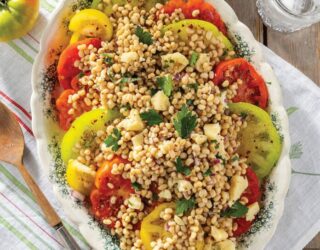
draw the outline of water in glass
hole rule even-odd
[[[283,32],[292,32],[309,26],[320,21],[320,0],[257,0],[257,5],[258,11],[262,19],[266,25],[276,30]]]

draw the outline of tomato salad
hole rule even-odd
[[[57,99],[56,104],[61,129],[65,131],[61,146],[61,156],[66,165],[66,181],[83,201],[94,218],[120,239],[120,249],[195,249],[199,250],[220,249],[236,249],[238,238],[249,231],[259,212],[263,178],[267,177],[278,160],[281,150],[281,141],[268,112],[268,91],[264,80],[252,64],[237,54],[233,43],[228,37],[227,27],[215,7],[203,0],[171,0],[165,3],[158,1],[127,1],[123,0],[101,1],[94,0],[90,9],[79,10],[71,17],[69,29],[72,34],[69,46],[61,53],[57,68],[59,83],[63,91]]]

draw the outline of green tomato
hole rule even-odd
[[[34,25],[39,13],[39,0],[0,0],[0,41],[4,42],[21,37],[31,30]]]
[[[180,37],[183,41],[188,41],[188,37],[187,28],[190,27],[197,27],[206,31],[211,31],[214,37],[221,41],[225,46],[228,50],[234,50],[233,46],[229,39],[222,33],[219,30],[214,24],[205,21],[194,19],[187,19],[174,23],[170,24],[164,27],[163,31],[165,34],[165,32],[170,30],[174,33],[178,33]]]
[[[268,113],[262,109],[254,105],[247,103],[243,103],[230,103],[229,107],[232,112],[244,117],[247,123],[247,127],[243,128],[239,133],[238,139],[240,140],[240,145],[237,152],[241,155],[248,158],[247,164],[252,167],[256,174],[261,179],[269,175],[271,171],[276,164],[280,156],[282,148],[280,137]]]
[[[61,156],[63,160],[67,165],[70,159],[76,159],[78,155],[73,150],[76,144],[82,140],[90,141],[97,131],[104,129],[108,123],[120,115],[118,112],[113,110],[96,109],[91,111],[90,111],[83,114],[74,121],[71,126],[64,136],[62,140],[61,147]]]

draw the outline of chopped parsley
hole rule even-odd
[[[119,148],[118,141],[120,140],[121,136],[121,135],[120,131],[116,128],[114,128],[112,134],[108,136],[104,143],[105,143],[107,147],[111,147],[114,152],[116,152]]]
[[[195,66],[195,65],[199,58],[199,53],[193,52],[192,52],[189,62],[190,66]]]
[[[196,203],[195,199],[196,198],[192,197],[188,200],[184,198],[177,200],[176,205],[176,214],[178,215],[182,215],[190,210],[195,207]]]
[[[154,96],[158,91],[158,89],[157,88],[153,88],[152,90],[151,88],[151,96]]]
[[[212,172],[210,168],[202,175],[205,177],[213,175],[212,174]]]
[[[114,61],[113,62],[113,58],[110,54],[106,53],[101,54],[104,56],[104,62],[109,66],[113,65]]]
[[[187,105],[189,106],[193,106],[194,104],[194,100],[190,99],[189,98],[186,102]]]
[[[176,160],[176,169],[178,173],[181,173],[185,175],[190,175],[191,171],[190,168],[183,166],[183,165],[182,161],[180,157],[179,156]]]
[[[197,83],[192,83],[194,84],[189,84],[188,87],[194,89],[196,93],[198,90],[199,84]]]
[[[196,126],[197,124],[197,119],[196,115],[192,115],[192,112],[188,110],[187,106],[185,105],[183,105],[182,109],[177,114],[176,118],[174,118],[173,123],[174,121],[174,126],[176,130],[181,138],[185,139],[190,136],[191,133]]]
[[[141,113],[140,115],[141,119],[147,122],[148,126],[151,126],[160,124],[163,120],[162,116],[153,109],[150,109],[149,111]]]
[[[120,81],[120,83],[132,83],[140,80],[142,78],[134,77],[122,77]]]
[[[82,72],[81,71],[78,75],[78,79],[82,78],[82,77],[86,75]]]
[[[133,182],[132,184],[131,182],[132,187],[137,191],[141,190],[142,187],[140,186],[142,185],[137,182]]]
[[[216,156],[216,158],[221,160],[223,163],[224,165],[226,162],[226,160],[218,153]]]
[[[173,80],[171,75],[166,75],[168,76],[158,77],[156,81],[158,86],[161,88],[166,96],[170,97],[171,94],[173,89]]]
[[[221,216],[224,217],[233,217],[238,218],[243,216],[248,212],[248,208],[244,205],[242,204],[238,201],[237,201],[229,208],[228,208],[221,213]]]
[[[153,44],[153,40],[151,34],[149,32],[145,31],[139,26],[137,26],[135,31],[135,35],[138,37],[140,42],[144,44],[149,45]]]
[[[241,112],[240,115],[240,117],[243,119],[247,119],[245,118],[249,115],[245,112]]]
[[[234,162],[239,160],[239,158],[236,154],[236,156],[232,157],[231,161]]]

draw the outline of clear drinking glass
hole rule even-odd
[[[283,32],[291,32],[302,29],[320,21],[320,0],[257,0],[257,5],[258,11],[264,23],[268,26],[276,30]]]

